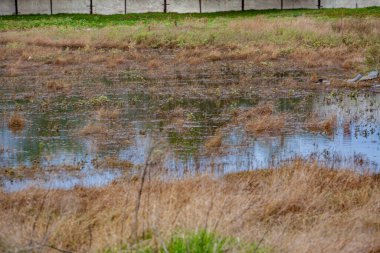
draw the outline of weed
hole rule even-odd
[[[336,128],[337,123],[337,119],[335,115],[334,115],[322,120],[319,117],[315,116],[310,117],[308,121],[306,122],[306,126],[309,131],[318,132],[322,132],[328,135],[332,135],[334,132]]]
[[[205,146],[208,149],[213,149],[221,147],[222,143],[222,139],[223,139],[221,134],[219,133],[217,133],[217,134],[211,137],[206,141]]]
[[[253,119],[247,123],[245,128],[248,132],[252,133],[277,132],[281,131],[285,126],[286,118],[285,114],[280,114],[282,115],[266,115],[259,117],[257,117]]]
[[[154,59],[150,60],[147,64],[148,68],[153,69],[155,69],[159,67],[162,63],[161,64],[160,60],[156,59]]]
[[[380,69],[380,44],[377,44],[367,49],[366,56],[366,63],[368,68],[373,69]]]
[[[103,126],[102,125],[89,123],[90,124],[88,124],[80,130],[80,134],[86,136],[100,136],[107,135],[107,131],[105,127]]]
[[[71,91],[72,85],[62,80],[51,80],[53,81],[48,81],[46,84],[47,89],[51,92],[55,92],[60,91],[67,92]]]
[[[257,134],[264,133],[273,133],[281,131],[285,127],[287,116],[285,113],[279,114],[275,114],[274,108],[273,104],[269,103],[265,103],[257,106],[251,109],[243,111],[237,111],[233,112],[235,119],[239,122],[245,125],[246,131]]]
[[[73,56],[59,56],[54,62],[54,64],[64,66],[68,65],[72,65],[76,63],[77,61],[75,57]]]
[[[25,120],[21,115],[17,113],[13,113],[13,114],[10,118],[8,122],[8,128],[15,132],[17,132],[23,130],[25,126]]]
[[[104,108],[104,107],[97,111],[97,113],[98,117],[102,119],[110,119],[114,120],[120,117],[121,114],[120,109],[116,108],[114,109]]]

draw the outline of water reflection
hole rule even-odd
[[[32,185],[37,181],[40,186],[58,188],[69,188],[79,184],[88,186],[108,183],[119,176],[120,172],[115,170],[94,171],[93,160],[112,155],[139,165],[143,163],[148,143],[160,143],[156,148],[161,150],[164,167],[175,176],[207,170],[221,173],[269,167],[296,156],[307,157],[314,156],[334,167],[364,167],[373,171],[379,170],[380,158],[380,94],[372,93],[352,94],[348,92],[337,94],[306,94],[302,96],[275,99],[276,110],[292,114],[292,128],[274,136],[256,136],[249,134],[239,125],[230,123],[230,112],[236,108],[255,106],[265,98],[256,97],[236,98],[177,98],[170,96],[155,96],[143,93],[129,93],[124,94],[108,94],[107,98],[111,103],[121,109],[121,116],[114,122],[102,122],[110,129],[114,129],[114,133],[103,141],[78,135],[79,129],[95,119],[94,108],[82,102],[81,98],[75,97],[64,98],[58,97],[46,106],[44,101],[25,102],[9,100],[6,95],[0,102],[0,109],[3,115],[22,103],[27,122],[26,128],[21,133],[15,133],[9,130],[4,119],[0,127],[0,167],[31,166],[37,164],[42,167],[65,165],[79,165],[83,168],[76,174],[64,174],[52,175],[43,179],[21,179],[14,181],[3,181],[3,187],[8,190],[16,190]],[[321,133],[311,133],[304,128],[303,121],[314,114],[324,117],[335,114],[338,119],[338,128],[331,137]],[[220,128],[223,135],[223,147],[216,153],[210,155],[204,147],[205,140],[214,134]],[[169,115],[177,108],[181,108],[182,126],[175,125]]]

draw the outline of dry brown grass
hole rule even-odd
[[[107,60],[107,67],[110,68],[116,68],[116,67],[121,65],[125,62],[125,58],[123,56],[119,56],[115,55],[111,57]]]
[[[8,65],[7,67],[7,71],[6,72],[8,76],[12,77],[16,77],[21,75],[22,73],[22,63],[19,59],[13,63]]]
[[[114,120],[120,117],[121,113],[120,109],[118,108],[101,108],[101,109],[97,111],[97,114],[100,119],[110,119]]]
[[[215,135],[209,138],[208,139],[205,144],[206,149],[211,150],[215,150],[213,149],[219,148],[223,145],[222,144],[223,137],[221,133],[216,133]]]
[[[223,56],[221,52],[217,50],[212,50],[214,51],[210,51],[206,56],[205,54],[205,59],[212,61],[218,61],[223,59]]]
[[[50,252],[54,246],[59,249],[80,252],[101,252],[105,247],[114,246],[131,242],[134,233],[136,204],[139,197],[138,220],[137,232],[140,238],[154,230],[152,239],[144,240],[144,244],[156,245],[157,240],[164,239],[179,229],[192,230],[203,228],[220,234],[238,237],[242,240],[250,242],[262,240],[262,246],[269,247],[275,252],[322,252],[370,252],[377,252],[380,248],[380,183],[378,177],[351,172],[330,170],[300,161],[296,161],[278,169],[232,174],[220,179],[213,179],[206,176],[170,182],[151,179],[146,181],[139,196],[140,179],[123,180],[102,188],[77,188],[70,190],[57,190],[31,189],[14,193],[0,192],[0,248],[12,251],[26,249],[42,252]]]
[[[8,47],[8,51],[19,52],[24,47],[54,48],[56,50],[68,49],[85,51],[93,54],[94,50],[106,50],[133,51],[137,49],[145,49],[158,48],[166,50],[176,49],[176,60],[192,65],[196,65],[203,61],[236,60],[251,60],[257,62],[267,61],[288,60],[301,66],[315,67],[330,66],[340,66],[350,70],[357,70],[364,66],[364,51],[375,44],[380,33],[378,28],[380,23],[378,19],[349,18],[341,20],[330,19],[322,20],[310,17],[276,18],[254,17],[255,18],[235,19],[217,23],[211,27],[206,23],[201,22],[194,26],[194,20],[183,21],[180,26],[165,27],[160,24],[149,24],[150,33],[145,33],[147,27],[143,24],[108,28],[93,29],[84,33],[79,29],[68,29],[63,32],[59,29],[53,28],[36,29],[24,31],[9,31],[3,32],[0,42]],[[85,57],[96,63],[105,62],[110,69],[122,65],[123,61],[108,61],[101,57]],[[71,64],[80,60],[65,56],[58,56],[55,62],[59,65]],[[23,54],[23,59],[28,59],[33,54]],[[157,63],[150,63],[151,68],[157,68]]]
[[[133,167],[133,164],[129,161],[125,160],[121,160],[121,159],[115,156],[108,156],[103,159],[94,163],[94,165],[98,168],[114,168],[125,169],[129,169]]]
[[[238,111],[234,113],[237,120],[237,122],[244,124],[245,128],[247,132],[255,134],[272,133],[277,133],[281,131],[285,126],[288,119],[288,115],[284,113],[275,113],[274,105],[270,103],[265,103],[257,106],[251,109],[243,111]]]
[[[46,88],[47,86],[48,91],[53,92],[61,91],[66,92],[66,93],[71,91],[72,85],[63,80],[51,80],[46,83]]]
[[[334,132],[337,126],[337,119],[335,115],[333,115],[327,118],[322,120],[318,116],[314,115],[310,117],[306,123],[305,123],[308,130],[314,132],[320,132],[324,133],[328,135],[332,135]]]
[[[108,132],[106,128],[102,125],[95,123],[89,123],[80,130],[79,133],[84,136],[103,136],[107,135]]]
[[[158,59],[153,59],[149,60],[147,64],[148,68],[153,69],[157,69],[161,64],[162,66],[162,62]]]
[[[107,59],[108,58],[103,55],[95,55],[91,57],[89,61],[92,63],[102,63],[106,61]]]
[[[17,132],[23,130],[25,126],[25,120],[23,116],[17,113],[13,113],[8,122],[8,128],[12,130],[13,132]]]
[[[75,56],[70,55],[68,56],[59,56],[55,59],[54,64],[57,65],[63,66],[76,64],[78,61]]]
[[[247,123],[245,128],[248,132],[252,133],[277,132],[281,131],[285,126],[286,118],[285,114],[280,114],[282,115],[267,115],[260,117],[255,118],[251,120],[251,121]]]

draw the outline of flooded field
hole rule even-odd
[[[380,8],[361,9],[281,10],[191,14],[155,13],[104,16],[79,14],[40,15],[0,17],[0,252],[222,252],[290,253],[331,252],[380,252]]]
[[[176,178],[204,172],[222,175],[226,173],[274,167],[287,161],[298,159],[312,159],[332,168],[353,168],[362,171],[378,172],[380,161],[380,93],[377,86],[358,90],[344,89],[310,89],[303,87],[302,73],[290,72],[299,77],[297,88],[283,91],[284,78],[260,79],[251,80],[249,86],[236,85],[233,81],[236,76],[226,74],[223,79],[216,82],[206,75],[195,82],[185,78],[181,80],[166,78],[168,87],[164,84],[159,85],[136,74],[128,74],[130,78],[102,76],[92,90],[90,81],[81,79],[75,85],[50,81],[41,85],[29,84],[24,78],[12,79],[17,84],[0,86],[0,113],[3,119],[0,126],[0,161],[2,184],[7,191],[19,190],[36,184],[48,188],[70,188],[76,185],[97,186],[106,184],[120,177],[133,176],[146,161],[150,151],[154,154],[150,161],[164,177]],[[261,115],[269,125],[261,128],[254,115],[261,108],[269,108],[270,112]],[[22,118],[23,127],[14,129],[9,122],[15,115]],[[269,82],[274,83],[269,87],[262,87]]]

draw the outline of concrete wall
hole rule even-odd
[[[202,12],[212,12],[231,11],[236,11],[241,10],[241,0],[202,0]]]
[[[90,11],[89,4],[90,6],[90,0],[53,0],[53,12],[54,14],[61,13],[89,13]]]
[[[90,0],[53,0],[53,13],[90,13]],[[165,0],[126,0],[126,7],[127,13],[163,12],[164,8],[163,4]],[[202,12],[237,11],[241,10],[242,0],[201,0],[202,4]],[[20,14],[50,14],[50,0],[18,0],[18,8]],[[124,13],[125,4],[125,0],[93,0],[93,13],[102,14],[120,14]],[[350,8],[376,6],[380,6],[380,0],[321,0],[322,8]],[[188,12],[195,13],[199,12],[199,0],[167,0],[167,12],[173,12],[186,13]],[[245,0],[245,10],[256,9],[281,9],[281,0]],[[308,8],[317,8],[317,4],[318,0],[283,0],[283,9]],[[0,0],[0,15],[11,15],[15,13],[15,0]]]
[[[248,10],[252,9],[256,10],[271,9],[280,9],[281,7],[281,0],[245,0],[245,9]],[[283,0],[286,1],[288,0]]]
[[[127,0],[127,12],[130,13],[135,13],[154,12],[163,12],[164,8],[163,4],[163,0]]]
[[[380,0],[322,0],[322,4],[323,8],[356,8],[356,5],[359,9],[360,8],[375,6],[380,6]]]
[[[50,0],[18,0],[18,4],[19,14],[49,14],[51,13],[50,8]]]
[[[176,0],[168,0],[168,12],[187,13],[197,13],[200,11],[199,4],[199,0],[188,0],[184,1]],[[204,0],[202,0],[203,3]]]
[[[0,15],[11,15],[15,13],[15,7],[14,0],[0,0]]]
[[[309,9],[317,9],[318,7],[318,1],[314,0],[294,0],[290,1],[288,0],[284,0],[283,3],[283,8],[286,9],[298,9],[302,8]]]
[[[93,12],[97,14],[103,14],[107,15],[112,14],[124,14],[124,10],[125,2],[124,0],[111,0],[113,1],[107,0],[93,0]]]

